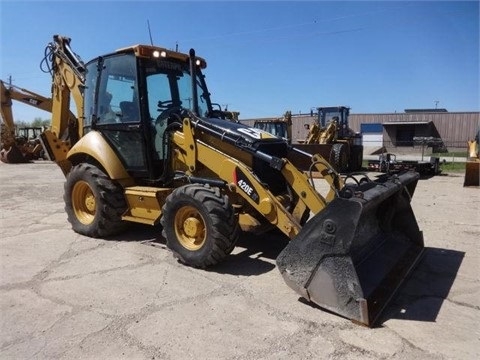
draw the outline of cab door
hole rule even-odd
[[[148,176],[147,160],[148,144],[142,123],[142,117],[138,92],[138,86],[136,66],[136,57],[132,54],[119,54],[101,58],[95,62],[87,65],[87,86],[85,92],[86,127],[101,132],[123,163],[127,171],[134,177],[143,177]]]

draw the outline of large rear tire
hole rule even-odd
[[[349,170],[350,172],[359,171],[362,169],[363,161],[363,146],[361,145],[353,145],[352,147],[351,145],[351,150],[349,162]]]
[[[217,264],[225,258],[232,251],[239,236],[240,230],[236,216],[227,196],[221,194],[219,188],[212,188],[207,185],[192,184],[183,186],[174,190],[167,198],[163,207],[161,223],[163,227],[162,235],[166,238],[168,247],[179,261],[190,266],[201,268]]]
[[[348,162],[349,156],[348,145],[340,143],[335,143],[337,144],[333,144],[330,154],[329,162],[337,172],[346,172],[348,169]]]
[[[121,220],[121,216],[125,211],[127,207],[122,187],[111,180],[105,173],[95,166],[87,163],[82,163],[73,167],[67,177],[64,189],[64,193],[65,209],[73,230],[78,233],[91,237],[105,237],[122,232],[126,227],[126,223]]]

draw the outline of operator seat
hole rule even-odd
[[[119,104],[122,114],[122,122],[138,121],[138,109],[135,103],[133,102],[127,101],[123,101],[119,103]]]

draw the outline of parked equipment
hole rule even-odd
[[[415,171],[422,175],[437,175],[441,173],[440,160],[438,157],[430,157],[429,161],[409,160],[397,160],[395,154],[389,153],[381,153],[378,160],[368,160],[368,170],[371,171],[381,172],[391,174],[395,174],[406,171]]]
[[[478,147],[480,135],[480,129],[479,129],[476,136],[474,140],[470,140],[467,142],[468,148],[468,155],[466,163],[464,186],[480,186],[480,166],[479,149]]]
[[[240,112],[236,111],[229,111],[225,106],[225,109],[222,109],[221,105],[216,103],[212,103],[212,115],[214,115],[214,117],[223,119],[228,120],[234,122],[239,122],[239,118]]]
[[[1,98],[0,105],[0,113],[2,121],[1,128],[1,142],[0,161],[7,163],[23,163],[39,159],[44,157],[42,146],[38,137],[40,133],[44,130],[42,127],[34,127],[28,126],[16,127],[14,123],[12,108],[12,104],[13,100],[46,111],[51,112],[53,103],[51,98],[47,98],[31,91],[9,84],[8,86],[0,79],[0,94]],[[72,113],[68,115],[74,117]]]
[[[313,154],[317,153],[328,159],[333,168],[339,172],[354,172],[362,169],[363,157],[363,147],[361,134],[354,132],[349,126],[349,116],[350,108],[343,106],[335,107],[318,107],[318,119],[313,123],[308,125],[309,129],[306,139],[304,143],[295,145],[298,148],[309,153]]]
[[[408,173],[371,180],[365,177],[345,182],[320,155],[311,155],[289,146],[286,141],[261,130],[215,117],[202,70],[207,64],[190,49],[189,55],[154,46],[138,45],[124,48],[85,63],[70,49],[70,39],[56,35],[45,52],[51,61],[53,98],[52,128],[41,134],[43,144],[51,159],[57,162],[66,177],[64,197],[68,219],[74,231],[92,237],[108,237],[123,230],[131,222],[162,226],[167,246],[182,263],[195,267],[204,268],[223,261],[233,249],[240,232],[268,225],[277,228],[292,240],[277,258],[277,265],[287,284],[308,300],[345,317],[367,325],[373,325],[392,296],[419,259],[424,249],[423,240],[410,204],[419,174]],[[292,152],[308,158],[312,169],[322,174],[329,190],[322,194],[315,189],[313,180],[290,161]],[[67,113],[71,96],[78,107],[75,122],[69,124]]]
[[[361,135],[354,132],[349,126],[348,118],[350,108],[343,106],[336,107],[323,107],[317,108],[318,112],[318,119],[313,123],[308,125],[308,132],[305,142],[298,144],[294,144],[296,148],[301,150],[310,154],[319,154],[323,157],[328,160],[332,167],[339,172],[353,172],[361,170],[363,161],[363,148]],[[292,143],[292,121],[291,112],[288,110],[282,118],[270,120],[255,120],[254,127],[284,138],[290,143]],[[307,170],[310,165],[308,161],[306,162],[299,157],[297,163],[301,169]]]
[[[292,116],[291,111],[286,111],[283,117],[271,120],[256,120],[254,123],[254,127],[262,130],[284,139],[291,145],[292,139]]]

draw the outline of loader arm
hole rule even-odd
[[[274,156],[242,143],[227,132],[217,133],[222,142],[213,143],[209,137],[216,132],[215,125],[194,116],[183,118],[181,129],[172,133],[173,163],[184,164],[186,174],[193,177],[204,168],[213,173],[208,181],[240,196],[265,219],[290,238],[290,242],[277,257],[276,263],[286,283],[304,298],[338,314],[371,327],[376,323],[392,297],[421,258],[424,249],[423,236],[416,221],[410,202],[418,180],[418,173],[405,173],[395,177],[345,184],[320,155],[312,155],[312,164],[330,185],[330,189],[326,195],[321,195],[308,180],[307,176],[285,158]],[[261,181],[261,174],[255,171],[252,159],[257,159],[268,165],[262,171],[277,171],[296,195],[290,197],[290,202],[282,202],[282,194],[275,195],[268,184]],[[237,152],[227,152],[227,144],[237,147]],[[304,216],[308,210],[313,216],[304,223]]]
[[[252,170],[243,162],[200,140],[199,130],[196,134],[194,127],[199,127],[198,123],[192,123],[189,118],[184,118],[182,131],[176,131],[173,135],[173,142],[176,147],[174,154],[175,160],[185,165],[189,175],[193,175],[200,163],[213,172],[228,185],[228,187],[242,197],[271,223],[291,239],[298,235],[302,227],[300,223],[305,210],[309,209],[313,214],[317,214],[323,210],[344,184],[339,177],[319,155],[313,158],[315,170],[321,173],[325,181],[330,185],[330,189],[324,197],[309,183],[308,176],[297,168],[285,158],[277,158],[258,151],[253,155],[269,162],[271,167],[280,171],[291,188],[297,194],[298,202],[291,204],[291,209],[287,210],[285,206],[258,178]]]

